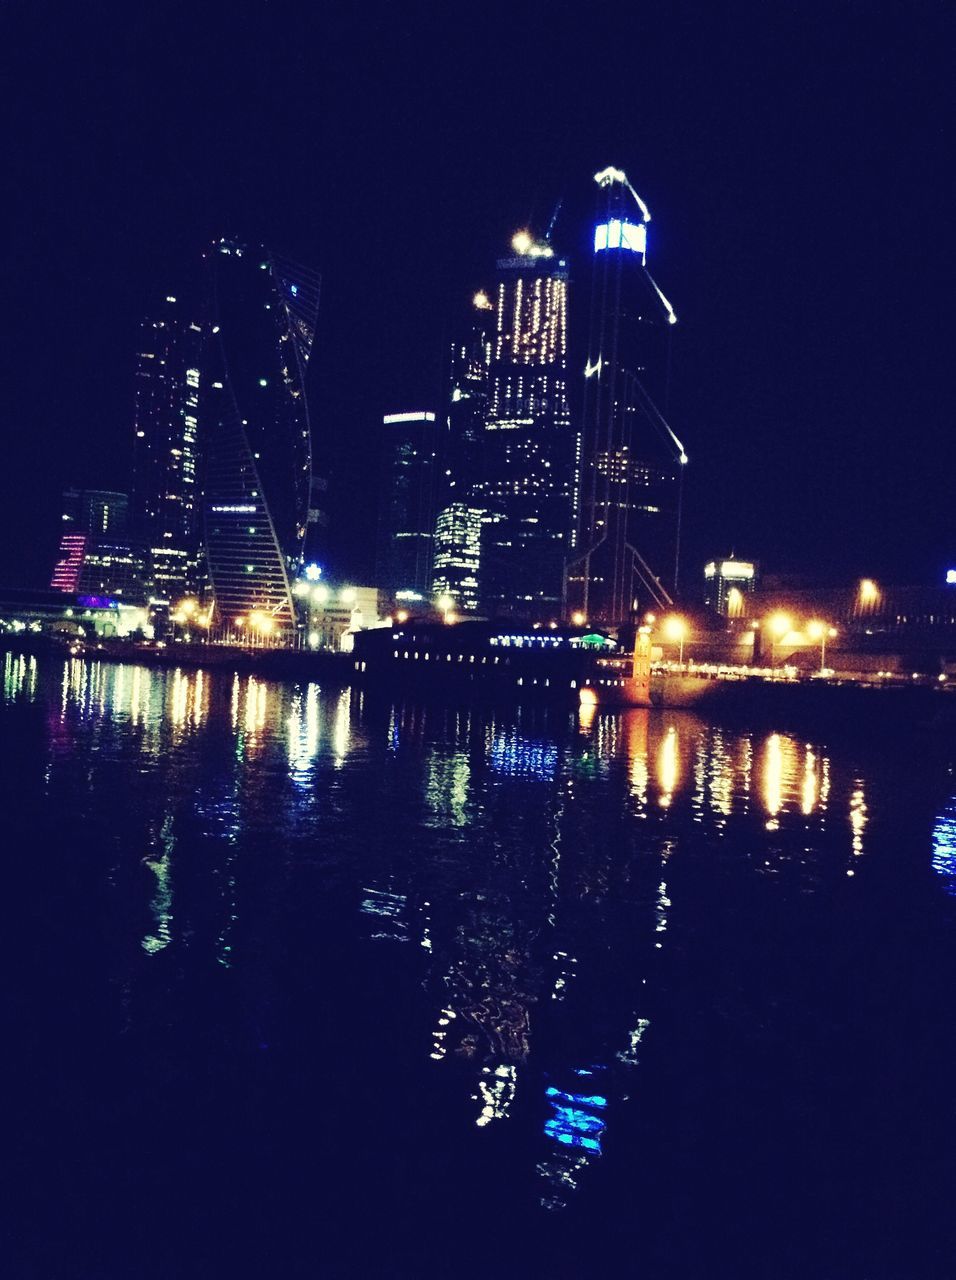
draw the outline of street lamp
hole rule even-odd
[[[827,638],[834,638],[837,634],[837,629],[817,620],[813,620],[807,624],[807,634],[811,639],[820,641],[820,671],[825,670],[825,649]]]
[[[684,640],[687,633],[687,625],[684,619],[676,616],[670,616],[664,620],[663,627],[664,633],[667,639],[679,643],[679,665],[683,669],[683,652]]]
[[[880,591],[877,583],[870,579],[866,578],[860,581],[858,589],[858,605],[861,612],[868,607],[875,607],[880,599]]]
[[[772,674],[775,670],[775,645],[778,640],[783,638],[791,629],[792,623],[788,615],[781,613],[777,613],[768,620],[768,626],[771,636],[771,666]]]

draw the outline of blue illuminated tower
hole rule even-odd
[[[629,620],[639,606],[666,606],[672,599],[662,580],[676,567],[680,501],[680,470],[687,460],[683,447],[666,422],[670,330],[677,316],[646,268],[649,212],[621,170],[607,168],[594,176],[600,193],[593,245],[589,350],[585,369],[584,400],[574,479],[573,546],[566,568],[566,611],[613,627]]]
[[[247,624],[250,617],[267,618],[270,632],[289,634],[296,621],[290,582],[300,568],[309,524],[318,517],[312,505],[312,447],[306,384],[319,301],[319,276],[264,249],[221,240],[208,253],[210,300],[203,368],[204,540],[217,626],[229,629]]]

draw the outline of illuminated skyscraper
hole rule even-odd
[[[70,489],[64,492],[59,554],[51,577],[51,587],[66,592],[82,592],[122,597],[126,601],[138,602],[143,596],[143,559],[127,537],[129,499],[127,494],[115,491]]]
[[[393,590],[413,590],[424,595],[428,591],[433,556],[436,483],[437,424],[435,412],[414,411],[388,414],[384,418],[385,438],[376,575],[377,585]]]
[[[495,313],[493,305],[486,293],[480,291],[473,296],[468,316],[462,326],[463,335],[454,340],[451,351],[448,412],[442,435],[440,457],[442,473],[440,491],[441,503],[467,500],[483,474],[485,431],[489,413],[491,383],[490,372],[495,343]]]
[[[589,350],[585,373],[583,417],[576,460],[573,549],[568,563],[566,597],[569,612],[583,611],[592,621],[615,625],[628,620],[639,606],[668,604],[676,572],[680,501],[679,471],[687,459],[682,446],[666,422],[669,334],[677,316],[646,268],[649,212],[621,170],[609,168],[594,176],[600,190],[592,266]]]
[[[200,326],[184,314],[183,305],[170,295],[161,311],[142,323],[136,369],[133,526],[143,548],[148,588],[154,597],[172,601],[194,585],[198,554],[198,455],[201,336]]]
[[[439,510],[435,530],[435,553],[432,592],[433,598],[451,597],[456,608],[469,614],[479,608],[482,512],[480,489],[484,471],[485,434],[489,410],[491,357],[494,347],[494,307],[482,290],[474,295],[467,321],[462,325],[463,334],[452,343],[447,414],[440,436]]]
[[[451,502],[438,515],[435,530],[434,565],[431,594],[438,600],[450,598],[458,610],[467,613],[474,613],[479,608],[479,572],[483,511],[464,502]]]
[[[217,626],[228,626],[252,613],[267,615],[276,630],[288,634],[296,622],[290,581],[301,565],[308,526],[319,517],[312,505],[312,445],[307,399],[306,376],[319,304],[319,276],[266,250],[221,240],[208,251],[210,299],[202,375],[202,416],[204,465],[203,533]]]
[[[732,617],[740,617],[744,611],[745,597],[752,594],[756,588],[757,568],[756,563],[731,557],[709,561],[704,570],[705,589],[703,602],[720,614]]]
[[[561,601],[562,574],[570,524],[571,434],[567,387],[567,261],[556,257],[551,246],[522,231],[512,240],[513,256],[499,260],[493,307],[494,322],[488,379],[488,400],[480,472],[472,488],[471,503],[487,512],[482,544],[481,593],[484,608],[488,613],[532,617],[555,616]]]

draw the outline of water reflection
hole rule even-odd
[[[956,797],[952,797],[937,817],[933,831],[933,841],[932,864],[934,871],[941,877],[947,894],[956,896]]]
[[[149,954],[154,954],[165,949],[171,941],[172,903],[173,899],[171,879],[174,842],[171,816],[167,815],[163,822],[158,842],[162,849],[161,856],[144,859],[145,865],[155,877],[154,893],[149,904],[154,923],[154,930],[142,940],[143,950]]]
[[[35,696],[37,675],[37,661],[36,656],[5,652],[3,664],[3,699],[5,703],[12,703],[22,699],[32,702]]]
[[[687,716],[639,710],[577,722],[571,715],[434,711],[410,704],[365,710],[356,692],[309,682],[287,685],[222,671],[164,671],[70,659],[62,665],[52,697],[47,788],[54,797],[84,759],[83,786],[100,799],[122,776],[124,832],[137,868],[134,946],[154,972],[206,949],[219,965],[245,972],[285,946],[288,917],[302,912],[309,939],[333,938],[342,957],[357,956],[355,972],[309,971],[309,983],[361,983],[366,971],[401,974],[422,1067],[455,1086],[474,1142],[522,1117],[536,1138],[526,1152],[527,1173],[548,1209],[565,1205],[641,1085],[641,1057],[653,1051],[668,969],[688,922],[698,882],[723,885],[742,915],[748,907],[739,889],[759,878],[762,893],[816,890],[860,869],[869,838],[869,777],[835,763],[824,746],[782,733],[737,733]],[[949,806],[936,822],[932,865],[956,893],[956,808]],[[35,661],[6,655],[4,700],[34,699],[38,680]],[[308,1024],[315,1008],[305,1000],[297,1016]],[[717,916],[725,905],[716,892],[707,904]]]

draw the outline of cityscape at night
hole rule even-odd
[[[157,7],[4,12],[9,88],[0,599],[0,768],[11,909],[10,1060],[14,1088],[2,1238],[11,1275],[49,1280],[265,1275],[585,1277],[621,1269],[680,1280],[941,1280],[952,1275],[956,1129],[948,1082],[956,1067],[956,523],[953,519],[949,171],[956,16],[941,0],[898,6],[636,5],[626,12],[561,3],[373,7],[368,13],[258,0],[242,9]]]

